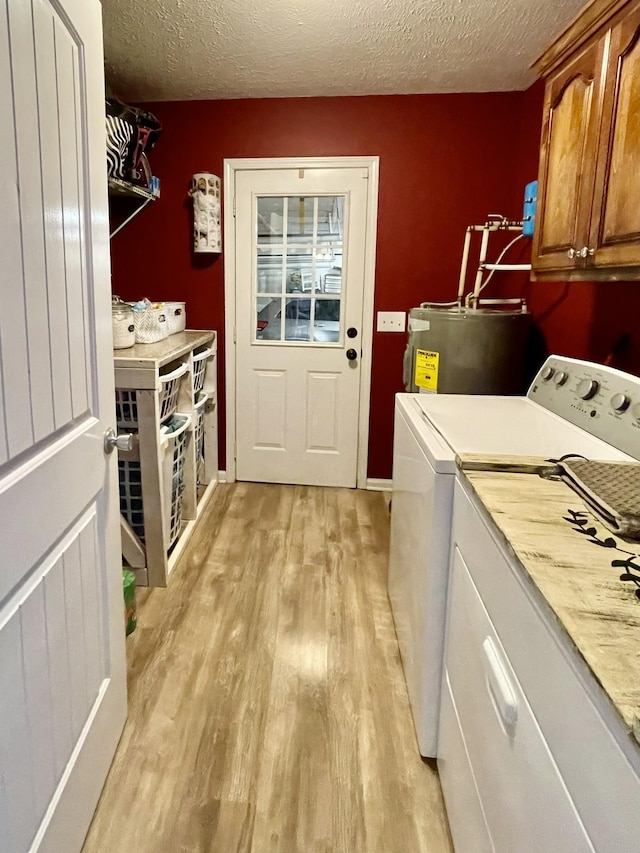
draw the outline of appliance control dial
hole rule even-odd
[[[551,379],[554,374],[554,368],[550,366],[546,366],[541,373],[541,377],[543,381],[547,382]]]
[[[612,396],[610,402],[611,406],[613,410],[619,413],[626,411],[630,404],[630,399],[626,394],[622,393],[617,393]]]
[[[557,387],[560,387],[565,384],[568,378],[568,372],[561,370],[556,373],[554,382]]]
[[[584,400],[592,399],[597,393],[600,386],[598,381],[588,378],[584,378],[578,383],[577,392],[578,397]]]
[[[632,406],[631,412],[633,416],[636,420],[640,421],[640,403],[638,403]]]

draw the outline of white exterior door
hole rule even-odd
[[[5,853],[44,851],[71,853],[80,849],[126,716],[126,681],[116,459],[103,452],[103,434],[114,418],[101,22],[99,0],[0,0],[0,150],[2,154],[0,234],[0,587],[0,849]]]
[[[236,475],[239,480],[351,487],[356,486],[363,313],[368,195],[367,168],[253,169],[236,172]]]

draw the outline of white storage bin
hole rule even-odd
[[[169,336],[169,325],[167,321],[167,315],[166,308],[163,306],[158,308],[149,307],[141,311],[134,310],[135,339],[136,343],[153,343],[164,339]]]
[[[120,511],[141,541],[144,541],[144,527],[143,506],[140,463],[138,458],[128,458],[134,455],[127,453],[127,458],[123,458],[123,454],[119,452],[118,467],[119,483]]]
[[[165,498],[165,511],[168,517],[169,540],[167,546],[167,550],[173,545],[180,532],[182,516],[182,494],[184,487],[184,469],[187,443],[190,435],[188,431],[192,421],[191,415],[176,415],[160,429],[167,441],[163,465],[163,483]]]
[[[168,373],[159,375],[159,389],[160,421],[164,421],[176,411],[181,377],[185,375],[189,368],[186,363]],[[138,423],[137,400],[137,390],[116,389],[116,417],[117,425],[122,428],[137,428]]]
[[[186,327],[186,302],[166,302],[165,304],[168,327],[169,327],[169,335],[184,331]]]
[[[209,395],[203,392],[199,392],[198,399],[194,406],[195,414],[194,439],[195,443],[197,483],[201,483],[204,475],[204,428],[205,408]]]
[[[188,431],[192,420],[190,415],[175,414],[170,421],[161,428],[162,466],[162,485],[164,498],[165,526],[166,533],[164,545],[165,551],[169,550],[179,535],[182,519],[182,499],[184,468],[187,443],[190,435]],[[143,505],[139,453],[137,449],[128,453],[120,453],[118,462],[120,495],[120,511],[143,543],[145,539]]]
[[[195,396],[203,389],[205,374],[207,360],[213,355],[213,349],[208,348],[193,355],[193,375],[192,379],[193,383],[193,390]]]

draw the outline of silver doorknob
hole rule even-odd
[[[126,451],[131,451],[133,448],[134,436],[130,433],[126,433],[117,435],[113,428],[109,427],[104,434],[104,452],[107,454],[111,454],[115,448],[116,449]]]
[[[568,249],[567,254],[568,258],[572,260],[573,259],[578,255],[578,252],[572,247]]]

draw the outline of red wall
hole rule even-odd
[[[124,298],[186,299],[188,325],[192,328],[213,328],[219,331],[221,421],[221,462],[224,466],[224,257],[194,256],[191,250],[191,207],[187,192],[192,173],[205,170],[223,175],[223,158],[246,157],[380,155],[380,173],[375,310],[407,310],[425,300],[449,300],[455,297],[465,228],[468,224],[483,222],[490,211],[520,218],[524,184],[536,176],[543,89],[539,84],[522,93],[283,99],[160,103],[147,105],[162,122],[165,130],[151,156],[153,170],[162,180],[162,197],[115,237],[112,244],[113,291]],[[620,333],[632,330],[628,311],[616,312],[612,299],[629,299],[640,310],[640,286],[532,284],[527,292],[550,351],[602,360]],[[405,335],[374,333],[370,422],[369,477],[387,478],[391,473],[393,397],[402,387],[401,374]],[[635,353],[640,349],[636,332]]]
[[[522,93],[493,94],[253,100],[161,103],[147,105],[163,123],[164,132],[151,156],[153,171],[162,179],[162,196],[112,240],[112,290],[124,298],[185,299],[189,327],[218,329],[220,337],[220,396],[224,401],[224,334],[223,257],[208,259],[191,253],[191,214],[187,191],[191,174],[206,169],[222,176],[223,158],[242,157],[380,155],[380,173],[375,310],[407,310],[425,300],[449,300],[455,297],[465,226],[482,221],[494,210],[516,217],[520,215],[522,188],[516,184]],[[402,389],[401,374],[405,335],[375,333],[373,350],[369,476],[390,477],[394,394]],[[221,435],[221,465],[224,461],[224,439]],[[221,427],[224,434],[224,410],[221,405]]]

